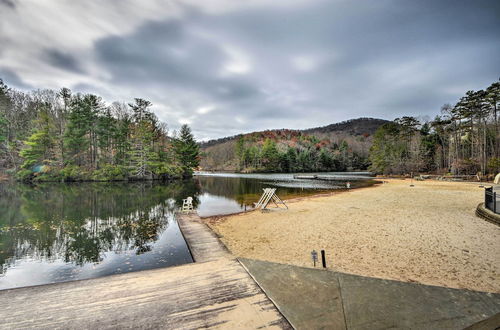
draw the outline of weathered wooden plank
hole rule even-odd
[[[221,258],[234,258],[218,238],[215,233],[211,230],[202,222],[197,214],[177,214],[178,223],[189,247],[192,255],[195,262],[203,262],[220,259]]]
[[[93,279],[0,291],[0,329],[35,328],[41,329],[56,328],[163,328],[167,329],[230,328],[290,328],[290,326],[267,297],[239,263],[227,251],[212,232],[194,214],[181,218],[179,222],[189,244],[196,262],[188,265],[123,274]]]

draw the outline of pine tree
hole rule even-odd
[[[174,146],[175,152],[181,165],[183,171],[183,175],[186,177],[192,176],[193,170],[195,168],[199,165],[199,147],[194,138],[188,125],[184,124],[181,128],[178,138],[175,139]]]
[[[235,147],[236,154],[238,161],[238,165],[240,170],[245,167],[246,167],[246,163],[244,158],[245,154],[245,148],[244,143],[245,145],[245,140],[243,136],[241,136],[237,139]]]
[[[85,165],[85,153],[89,150],[90,144],[90,133],[92,117],[90,103],[84,98],[86,97],[77,96],[72,101],[70,105],[70,112],[64,138],[64,142],[65,160],[67,164],[73,164],[79,166]]]
[[[64,148],[64,133],[66,126],[66,121],[68,113],[69,106],[71,101],[71,90],[67,88],[63,88],[56,94],[62,101],[62,107],[60,106],[56,107],[56,119],[58,135],[57,140],[58,138],[59,155],[58,153],[59,163],[60,167],[64,166],[64,159],[65,155]]]
[[[6,140],[8,141],[9,139],[9,133],[7,115],[6,115],[9,110],[12,106],[10,97],[9,96],[9,91],[10,89],[3,82],[1,78],[0,81],[0,120],[2,120],[3,130],[4,135]]]
[[[280,158],[278,150],[275,141],[270,139],[266,139],[262,148],[262,164],[265,170],[271,172],[279,172],[279,162]]]
[[[332,170],[334,166],[333,159],[332,155],[325,149],[321,149],[319,160],[321,168],[321,170],[326,171]]]
[[[0,148],[2,148],[4,144],[7,140],[7,122],[2,113],[0,113]]]
[[[131,136],[132,140],[130,155],[131,164],[137,178],[142,178],[151,177],[152,173],[150,169],[149,163],[156,160],[156,156],[153,152],[152,146],[155,134],[156,126],[155,128],[156,118],[148,109],[152,104],[147,100],[136,98],[134,104],[129,104],[133,112],[132,118],[134,126]]]
[[[28,170],[37,170],[34,166],[40,166],[50,162],[53,158],[53,154],[54,140],[53,135],[54,125],[52,119],[49,115],[48,110],[48,106],[45,106],[40,109],[39,116],[35,124],[36,128],[32,135],[28,139],[25,143],[27,148],[21,151],[20,155],[24,158],[24,163],[22,164],[22,168]]]
[[[498,116],[498,111],[500,107],[500,82],[495,82],[489,86],[486,90],[486,100],[490,105],[490,111],[493,115],[494,121],[494,129],[495,127],[494,133],[495,137],[491,140],[493,140],[494,155],[500,163],[500,128]]]
[[[5,159],[6,161],[7,147],[7,122],[2,113],[0,113],[0,159],[4,160]],[[0,165],[1,167],[5,166],[4,161],[0,161]]]
[[[131,132],[132,120],[128,115],[124,115],[118,122],[116,128],[114,136],[115,146],[116,149],[114,159],[115,164],[121,165],[125,165],[130,162],[129,157],[131,146],[130,136]]]
[[[99,161],[101,161],[105,164],[109,164],[114,163],[113,153],[112,155],[113,140],[116,134],[116,120],[112,117],[111,112],[109,108],[103,110],[100,114],[97,119],[96,131],[97,139],[97,143],[100,153]]]
[[[3,82],[0,78],[0,159],[4,160],[1,165],[3,167],[9,163],[7,159],[9,159],[11,164],[17,170],[16,160],[10,147],[11,137],[11,133],[10,124],[8,119],[7,114],[9,110],[12,106],[11,100],[9,94],[10,89]]]

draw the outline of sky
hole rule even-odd
[[[260,130],[278,128],[311,128],[360,117],[391,119],[405,115],[435,117],[444,103],[454,103],[468,90],[482,89],[500,78],[500,1],[492,0],[376,0],[244,0],[143,0],[0,0],[0,78],[11,87],[23,90],[68,87],[74,92],[99,94],[107,102],[131,102],[136,96],[153,102],[152,111],[174,131],[184,124],[189,124],[197,139],[205,140]]]

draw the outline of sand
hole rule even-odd
[[[219,218],[205,219],[235,256],[312,267],[310,251],[325,249],[327,256],[327,265],[331,270],[373,277],[457,288],[500,293],[500,227],[475,216],[475,208],[483,199],[484,190],[476,183],[428,181],[414,181],[414,187],[410,187],[410,180],[388,180],[388,183],[366,188],[337,193],[326,197],[310,197],[288,203],[289,210],[264,213],[257,211]]]

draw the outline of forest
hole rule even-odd
[[[390,121],[368,118],[362,118],[302,131],[282,129],[258,132],[206,142],[202,144],[203,157],[202,164],[206,169],[233,170],[243,172],[305,172],[328,171],[367,170],[382,174],[396,174],[429,173],[458,175],[494,174],[500,172],[500,135],[498,119],[498,111],[500,100],[500,82],[494,82],[484,90],[468,91],[453,105],[445,104],[438,115],[432,120],[419,120],[418,117],[406,116]]]
[[[405,116],[389,122],[368,117],[304,131],[283,129],[258,132],[202,143],[200,148],[188,126],[184,125],[179,132],[169,135],[167,124],[160,122],[151,109],[151,102],[138,98],[128,104],[117,102],[106,104],[101,97],[91,94],[74,94],[68,89],[24,92],[9,88],[0,79],[0,171],[24,181],[94,181],[164,179],[189,177],[201,163],[201,169],[247,172],[300,172],[366,170],[384,174],[432,173],[447,174],[492,174],[500,172],[500,129],[498,121],[498,110],[500,103],[500,82],[495,82],[483,90],[469,91],[453,105],[445,104],[434,120],[420,120],[416,117]]]
[[[375,131],[383,124],[389,122],[386,120],[371,118],[357,118],[325,126],[312,128],[304,130],[276,129],[237,135],[201,143],[202,158],[200,164],[201,170],[218,171],[257,172],[304,172],[366,170],[369,165],[369,152]]]
[[[500,82],[494,82],[484,90],[468,91],[459,99],[455,105],[445,104],[441,109],[441,113],[432,120],[425,122],[420,122],[417,118],[408,116],[396,119],[392,122],[384,124],[376,131],[370,153],[371,169],[377,173],[392,174],[406,174],[420,172],[461,175],[474,174],[494,174],[500,172],[500,135],[498,119],[498,113],[500,102]]]
[[[236,140],[235,151],[240,170],[252,172],[284,172],[288,173],[295,172],[340,171],[355,169],[365,169],[368,165],[368,159],[352,150],[345,139],[338,144],[327,139],[321,140],[315,136],[292,130],[281,130],[276,133],[268,131],[263,133],[264,139],[257,134],[241,136]]]
[[[159,120],[151,110],[152,105],[149,101],[139,98],[128,104],[116,102],[107,105],[98,95],[74,93],[65,87],[58,91],[50,90],[20,91],[10,88],[0,80],[0,171],[24,181],[108,181],[165,179],[190,177],[199,162],[199,147],[187,125],[182,126],[179,132],[169,135],[167,125]]]

